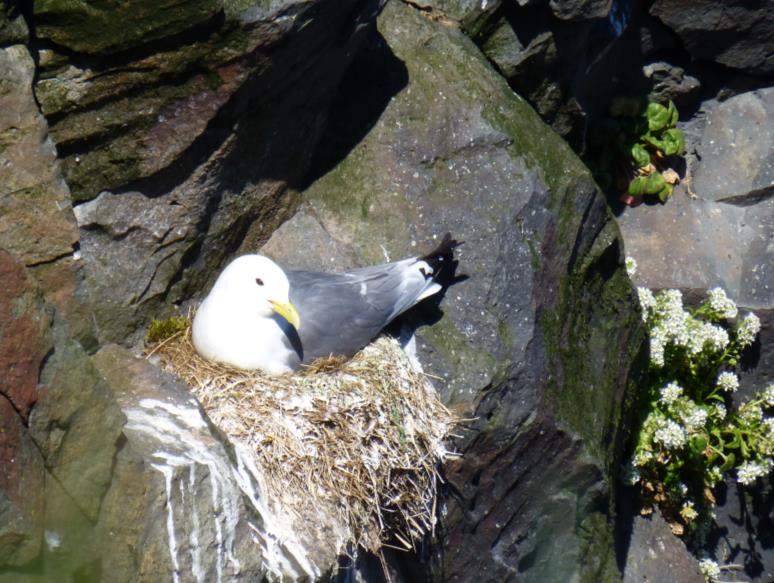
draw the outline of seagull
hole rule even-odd
[[[260,369],[271,374],[283,374],[297,370],[301,365],[322,357],[335,356],[351,356],[375,338],[385,326],[398,316],[421,301],[439,292],[443,287],[438,279],[444,269],[453,269],[453,250],[460,244],[447,233],[439,245],[431,254],[339,273],[326,273],[303,271],[285,271],[270,258],[257,254],[243,255],[233,260],[220,274],[213,287],[196,312],[192,328],[193,343],[198,353],[206,359],[249,370]]]

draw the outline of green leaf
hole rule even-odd
[[[646,177],[642,176],[637,176],[629,183],[628,191],[631,195],[636,196],[641,196],[645,194],[646,181]]]
[[[662,135],[662,139],[661,140],[665,148],[663,148],[665,155],[669,156],[682,154],[684,150],[684,137],[683,132],[674,128],[666,130]]]
[[[669,115],[669,120],[667,126],[671,128],[675,127],[679,117],[678,112],[672,100],[670,100],[667,108]]]
[[[662,105],[655,103],[649,103],[646,110],[646,117],[648,121],[648,127],[650,132],[657,132],[662,130],[667,127],[672,116],[668,109]]]
[[[632,157],[636,164],[638,168],[643,167],[650,163],[650,155],[644,146],[638,143],[633,145],[631,149],[631,153]]]
[[[700,436],[696,436],[691,439],[690,446],[691,451],[697,456],[703,456],[705,450],[707,445],[707,440]]]
[[[668,186],[662,174],[658,172],[654,172],[646,177],[646,181],[645,192],[648,194],[659,194],[663,190],[665,186]]]
[[[733,468],[735,464],[736,460],[734,453],[729,453],[725,461],[721,467],[720,466],[720,471],[723,472],[727,471]]]
[[[656,194],[661,202],[664,203],[672,196],[673,190],[673,186],[665,182],[664,187]]]
[[[663,140],[649,133],[647,133],[642,136],[642,141],[649,145],[653,148],[662,152],[663,153],[666,146]]]

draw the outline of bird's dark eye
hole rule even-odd
[[[257,285],[262,286],[265,284],[261,278],[256,278],[255,281]]]

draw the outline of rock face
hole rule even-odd
[[[744,358],[739,371],[741,386],[735,397],[739,404],[767,386],[774,377],[774,245],[774,199],[772,195],[772,138],[770,128],[772,89],[765,89],[739,94],[723,102],[712,100],[705,102],[695,118],[682,125],[687,139],[687,176],[694,198],[690,198],[685,184],[681,185],[667,204],[626,209],[619,219],[627,250],[639,263],[634,283],[653,288],[680,288],[689,298],[717,286],[723,287],[740,306],[741,313],[752,309],[761,319],[760,339]],[[771,480],[753,487],[742,488],[730,478],[718,494],[717,517],[702,551],[724,564],[740,564],[746,580],[767,582],[774,571],[774,557],[767,539],[771,510]],[[642,528],[635,519],[634,529]]]
[[[774,138],[770,127],[774,106],[774,90],[766,89],[742,94],[720,103],[713,101],[707,102],[694,121],[684,126],[687,139],[687,173],[691,190],[698,199],[689,199],[684,186],[680,188],[669,204],[626,210],[620,218],[628,252],[638,260],[639,271],[635,278],[641,284],[656,288],[673,287],[702,290],[722,285],[741,306],[757,309],[771,309],[774,305],[774,277],[771,241],[774,230],[774,199],[771,195],[774,178]]]
[[[699,571],[697,561],[682,544],[677,544],[667,522],[657,512],[649,517],[634,516],[632,533],[629,545],[631,551],[628,555],[623,578],[623,583],[671,583],[675,581],[682,583],[702,583],[706,581]]]
[[[735,96],[727,101],[707,107],[706,120],[700,141],[695,152],[701,163],[694,160],[693,188],[697,195],[707,200],[733,202],[744,205],[752,204],[774,193],[774,88],[768,88]]]
[[[457,274],[469,277],[450,288],[434,313],[416,313],[406,325],[436,322],[417,331],[416,352],[426,371],[439,378],[437,386],[447,402],[473,421],[458,444],[463,460],[446,468],[449,495],[444,507],[440,542],[423,577],[438,580],[524,581],[615,580],[619,577],[613,554],[609,480],[616,458],[616,423],[628,372],[639,343],[638,320],[629,282],[620,268],[621,250],[615,226],[587,171],[561,140],[545,129],[529,106],[511,92],[474,45],[460,32],[424,17],[419,9],[394,1],[379,16],[379,33],[348,73],[313,169],[313,178],[297,214],[279,229],[262,249],[286,265],[347,267],[409,256],[429,248],[447,230],[464,241]]]
[[[753,73],[770,75],[774,74],[774,10],[774,4],[769,0],[752,3],[740,0],[717,3],[710,0],[656,0],[649,10],[676,32],[691,55],[698,59],[710,59],[727,66],[744,70]]]
[[[255,232],[263,238],[295,205],[287,186],[304,174],[330,98],[356,44],[378,7],[378,2],[168,3],[143,3],[126,12],[125,2],[40,2],[22,14],[14,2],[5,2],[0,13],[0,450],[0,581],[188,581],[241,577],[247,580],[316,578],[335,561],[333,556],[309,556],[293,548],[292,535],[282,531],[282,518],[263,506],[254,476],[208,424],[180,386],[116,346],[99,349],[105,338],[132,344],[160,305],[175,301],[167,295],[174,283],[183,291],[190,283],[186,269],[202,282],[216,274],[203,266],[233,251],[250,223],[265,222]],[[34,59],[27,45],[27,17],[36,36]]]
[[[100,340],[131,344],[140,338],[137,328],[202,285],[229,252],[237,248],[249,224],[263,224],[263,240],[288,214],[295,200],[288,185],[299,180],[306,169],[332,94],[364,27],[378,7],[378,2],[279,2],[266,9],[261,3],[209,2],[132,5],[133,26],[123,26],[122,12],[110,1],[89,3],[87,23],[81,20],[84,4],[45,2],[36,4],[36,15],[44,24],[38,34],[54,42],[39,51],[40,73],[34,92],[48,121],[74,201],[84,202],[75,213],[83,234],[80,242],[89,292],[103,299],[94,306]],[[83,33],[83,27],[104,31],[104,36]],[[162,45],[153,44],[160,35],[166,39]],[[103,19],[111,19],[111,26],[100,26]],[[112,34],[114,27],[128,32]]]
[[[281,509],[265,507],[255,469],[208,422],[182,386],[125,350],[141,341],[148,322],[202,297],[223,263],[236,253],[261,249],[292,267],[342,269],[428,251],[447,230],[463,241],[455,281],[443,298],[407,315],[399,328],[429,374],[448,404],[468,420],[456,445],[464,457],[443,469],[446,486],[436,539],[424,559],[391,556],[386,567],[396,581],[617,581],[629,556],[625,577],[640,577],[650,523],[635,525],[630,555],[615,557],[613,514],[626,396],[643,339],[630,283],[621,266],[624,245],[588,170],[513,89],[524,95],[553,127],[582,146],[586,116],[607,107],[607,98],[643,72],[643,62],[629,63],[643,37],[630,5],[606,0],[392,1],[379,18],[378,33],[369,29],[382,3],[376,0],[198,0],[189,3],[40,0],[23,12],[7,1],[0,13],[0,546],[0,582],[63,580],[187,581],[327,578],[334,560],[330,547],[285,529]],[[702,200],[642,210],[639,229],[671,228],[671,243],[627,239],[644,275],[677,275],[687,287],[708,287],[711,273],[751,306],[771,306],[771,210],[768,133],[755,130],[771,118],[769,92],[759,90],[706,110],[713,123],[695,129],[693,145],[711,165],[690,167]],[[647,24],[649,86],[660,95],[699,99],[696,69],[655,56],[680,47],[667,26],[650,17]],[[733,145],[714,132],[742,111],[750,120],[737,127]],[[361,557],[352,568],[371,581],[382,568],[372,557]],[[756,172],[733,174],[746,160]]]

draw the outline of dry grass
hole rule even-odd
[[[439,463],[452,454],[442,445],[457,419],[441,402],[424,375],[414,370],[399,345],[393,339],[379,338],[350,360],[332,359],[318,362],[300,373],[273,377],[257,371],[245,371],[205,360],[195,352],[188,329],[153,347],[151,353],[159,356],[165,368],[186,380],[214,423],[233,440],[241,441],[253,451],[270,501],[302,522],[311,520],[334,526],[340,552],[353,543],[377,553],[384,545],[409,549],[434,527]]]

